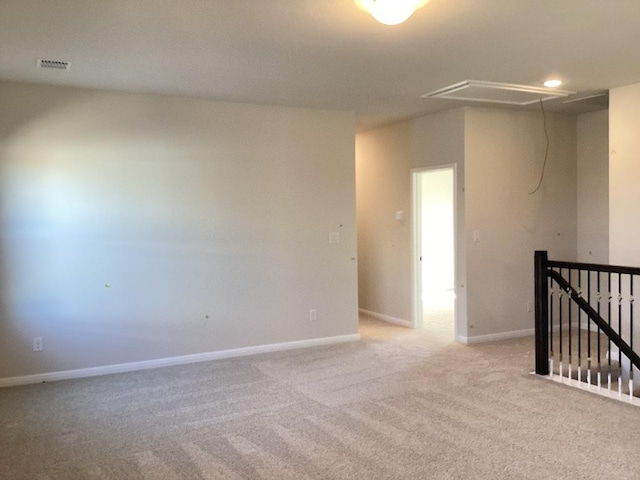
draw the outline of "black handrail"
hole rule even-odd
[[[584,263],[560,261],[547,260],[547,268],[564,268],[576,270],[585,270],[598,271],[608,273],[614,273],[634,275],[640,275],[640,268],[636,267],[613,265],[604,265],[600,264]],[[546,253],[545,251],[540,253]]]
[[[640,356],[633,349],[611,326],[609,316],[609,322],[605,321],[583,296],[561,275],[561,269],[607,273],[610,281],[610,273],[640,276],[640,268],[630,267],[559,261],[549,261],[547,251],[535,251],[535,333],[536,355],[536,373],[540,375],[546,375],[550,374],[549,359],[549,280],[556,282],[561,289],[573,300],[578,307],[588,318],[588,322],[593,321],[597,326],[600,332],[604,333],[618,348],[620,353],[624,354],[633,366],[640,369]],[[632,303],[630,309],[633,313]],[[589,296],[591,291],[589,286]],[[619,323],[621,318],[619,313]],[[559,328],[563,328],[560,323]],[[631,336],[633,331],[631,326]]]

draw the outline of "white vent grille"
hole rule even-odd
[[[71,66],[71,62],[58,60],[42,59],[37,59],[37,66],[43,69],[60,70],[65,71],[69,70]]]
[[[566,97],[575,93],[573,92],[546,88],[502,83],[468,80],[422,95],[423,98],[439,98],[457,100],[526,106],[544,100]]]

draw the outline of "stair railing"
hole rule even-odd
[[[607,377],[607,389],[612,390],[612,377],[617,376],[618,396],[623,395],[623,377],[628,377],[628,393],[632,398],[634,393],[633,377],[634,369],[640,369],[640,357],[634,350],[634,284],[640,276],[640,268],[559,261],[550,261],[546,251],[535,251],[535,321],[536,373],[540,375],[558,375],[593,385],[592,371],[596,373],[595,385],[601,389],[603,370]]]

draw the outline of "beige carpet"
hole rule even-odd
[[[363,342],[277,353],[185,366],[0,390],[0,479],[142,479],[565,479],[640,478],[640,409],[529,376],[533,363],[533,338],[468,347],[449,343],[445,337],[364,320],[362,328]]]

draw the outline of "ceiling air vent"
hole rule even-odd
[[[37,66],[42,69],[61,70],[65,70],[63,71],[69,70],[71,66],[71,62],[58,60],[38,59],[37,62]]]
[[[568,91],[538,87],[492,82],[469,80],[462,82],[428,93],[421,96],[423,98],[437,98],[478,102],[526,106],[544,100],[566,97],[575,93]]]

